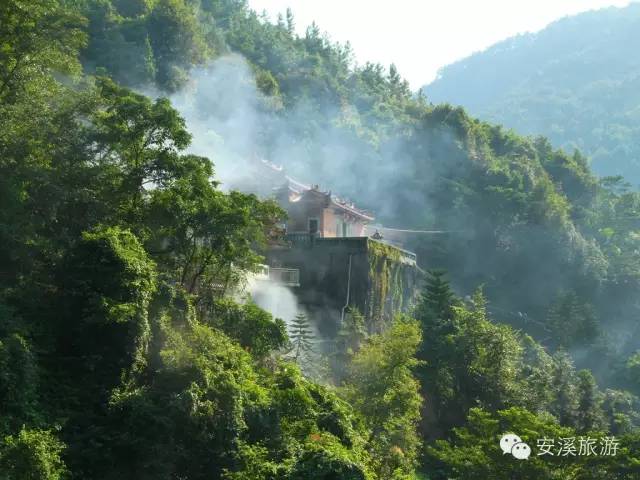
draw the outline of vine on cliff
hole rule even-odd
[[[371,285],[368,303],[368,317],[370,331],[381,331],[384,326],[403,305],[403,294],[404,288],[402,271],[401,254],[396,248],[379,242],[368,241],[369,263],[369,279]]]

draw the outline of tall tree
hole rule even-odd
[[[314,344],[315,336],[306,315],[302,313],[298,313],[293,319],[289,328],[289,335],[291,342],[291,348],[289,354],[294,361],[303,367],[309,367],[314,351]]]
[[[201,62],[208,57],[209,53],[202,28],[197,19],[196,13],[185,0],[159,0],[155,4],[148,18],[150,40],[157,66],[157,81],[160,87],[169,91],[175,91],[185,83],[187,78],[186,71],[193,65]]]
[[[576,377],[575,368],[569,355],[564,351],[558,351],[553,356],[554,360],[553,377],[553,386],[555,393],[555,398],[551,408],[552,412],[562,425],[575,425],[576,421],[578,402],[576,394]]]
[[[605,428],[602,406],[603,400],[602,395],[598,390],[596,382],[590,371],[586,370],[580,370],[577,375],[577,394],[578,405],[576,419],[576,429],[581,432],[599,431]]]
[[[63,2],[56,0],[8,0],[0,3],[0,103],[15,101],[16,96],[30,83],[37,89],[30,93],[36,93],[42,82],[48,82],[53,71],[73,75],[80,73],[80,65],[77,56],[79,50],[85,43],[85,35],[83,31],[84,19],[78,12],[65,7]]]
[[[420,387],[412,372],[420,363],[415,357],[421,338],[421,332],[416,321],[398,318],[389,330],[381,334],[370,337],[353,358],[342,390],[345,398],[361,412],[370,431],[370,450],[373,457],[378,459],[376,466],[376,472],[379,478],[398,479],[410,474],[416,466],[421,441],[417,432],[421,406]]]
[[[420,319],[423,330],[433,333],[440,332],[444,334],[452,328],[451,322],[454,312],[453,307],[459,303],[451,287],[449,282],[445,277],[445,272],[440,270],[432,270],[427,273],[427,281],[422,294],[421,299],[416,308],[415,314],[416,318]]]
[[[455,313],[454,306],[459,303],[442,271],[430,271],[419,302],[415,309],[414,316],[420,323],[422,330],[422,341],[418,349],[417,358],[425,362],[424,366],[418,370],[418,375],[421,381],[422,391],[425,401],[423,406],[422,425],[423,434],[431,436],[437,436],[437,425],[452,411],[448,404],[455,394],[454,389],[453,362],[456,355],[448,338],[455,330],[453,321]]]
[[[286,10],[286,28],[288,33],[293,36],[295,33],[295,23],[294,16],[292,10],[288,7]]]

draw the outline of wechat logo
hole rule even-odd
[[[517,435],[510,433],[508,433],[503,435],[500,441],[500,447],[504,454],[511,453],[516,459],[523,460],[528,459],[531,453],[531,449],[529,445],[523,442],[521,438]]]

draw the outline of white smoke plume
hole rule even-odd
[[[259,278],[255,275],[251,275],[248,279],[245,291],[258,306],[267,311],[275,318],[281,318],[287,325],[288,330],[291,324],[291,320],[298,314],[306,314],[306,311],[299,305],[295,295],[289,288],[274,282]]]
[[[240,183],[252,175],[250,161],[255,154],[259,123],[261,118],[259,103],[261,97],[255,85],[253,74],[243,57],[236,55],[228,55],[220,58],[208,66],[196,68],[192,71],[188,85],[180,91],[170,97],[171,102],[186,120],[188,129],[193,137],[189,152],[212,159],[215,167],[216,179],[222,182],[222,188],[228,188]]]

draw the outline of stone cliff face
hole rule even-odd
[[[417,266],[415,254],[400,249],[394,246],[367,238],[367,258],[369,263],[368,282],[369,295],[364,310],[365,317],[376,332],[381,330],[396,314],[407,311],[413,304],[417,296],[420,272]]]
[[[421,275],[414,254],[367,237],[317,238],[307,235],[289,236],[289,244],[272,248],[267,255],[269,266],[300,269],[299,287],[293,289],[300,303],[317,322],[318,328],[329,336],[338,328],[342,313],[346,307],[357,308],[365,317],[367,327],[371,333],[383,330],[397,313],[407,311],[415,301]]]

